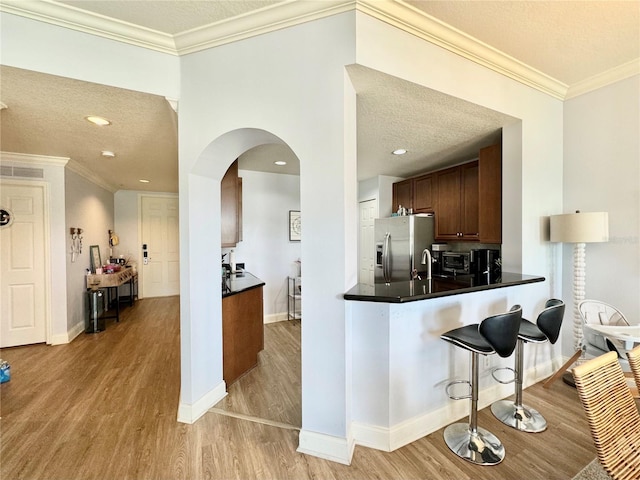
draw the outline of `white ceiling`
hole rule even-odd
[[[2,0],[0,11],[83,30],[83,23],[92,33],[109,37],[116,30],[123,41],[151,48],[177,54],[193,51],[193,44],[212,46],[321,16],[355,8],[398,25],[412,24],[413,33],[556,97],[565,98],[640,72],[640,0],[620,1],[448,1],[384,0],[203,1],[101,0],[24,2],[20,0]],[[3,151],[71,157],[76,171],[100,177],[108,188],[162,191],[177,191],[177,116],[162,97],[3,67],[0,100],[9,107],[1,112],[1,141]],[[359,178],[364,179],[376,174],[408,176],[430,166],[439,166],[471,157],[478,148],[499,139],[499,128],[515,119],[360,66],[347,67],[357,92]],[[298,161],[286,146],[272,146],[254,149],[241,157],[241,168],[297,174]],[[111,119],[114,125],[97,130],[82,119],[87,114],[99,114]],[[117,158],[107,161],[98,156],[101,149],[116,150]],[[389,152],[401,146],[410,150],[406,156],[392,158]],[[273,166],[273,160],[285,158],[290,164],[283,169]],[[145,186],[137,182],[145,177],[152,181]]]

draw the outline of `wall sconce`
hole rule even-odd
[[[76,227],[70,227],[71,243],[71,261],[75,262],[77,255],[82,253],[82,237],[83,229]]]

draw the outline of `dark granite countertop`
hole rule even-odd
[[[222,296],[223,298],[240,293],[255,288],[261,287],[265,285],[265,283],[253,275],[247,272],[240,273],[233,273],[222,281]]]
[[[441,297],[475,292],[544,281],[544,277],[505,272],[503,272],[500,278],[490,281],[486,277],[478,278],[468,275],[460,275],[456,277],[434,277],[431,281],[421,280],[394,282],[388,285],[383,283],[372,285],[358,284],[343,295],[346,300],[392,303],[403,303]]]

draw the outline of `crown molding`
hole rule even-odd
[[[7,164],[19,163],[24,165],[44,167],[55,166],[64,167],[71,160],[67,157],[61,157],[20,153],[0,151],[0,162]]]
[[[87,180],[104,189],[114,193],[120,190],[116,186],[106,181],[101,177],[96,174],[90,169],[86,167],[77,161],[70,158],[67,164],[67,168],[71,171],[83,177]]]
[[[173,36],[150,29],[87,11],[68,5],[59,3],[52,0],[27,1],[21,0],[1,0],[0,5],[0,11],[78,31],[173,55],[177,55]]]
[[[569,99],[617,82],[636,75],[640,75],[640,57],[631,61],[572,85],[571,85],[564,99]]]
[[[269,6],[242,15],[174,35],[176,48],[179,55],[188,54],[285,28],[353,10],[355,9],[356,0],[335,0],[311,1],[290,0]]]
[[[640,60],[637,59],[569,87],[565,84],[543,73],[400,0],[329,0],[317,1],[289,0],[229,19],[173,35],[167,34],[90,12],[51,0],[28,1],[18,0],[0,0],[0,11],[17,15],[98,36],[173,55],[185,55],[303,23],[350,11],[354,9],[434,44],[523,84],[561,100],[579,95],[640,73]]]
[[[381,2],[374,0],[357,0],[357,9],[362,12],[445,49],[515,80],[559,99],[564,99],[569,86],[488,45],[453,27],[417,9],[401,0],[392,0]]]

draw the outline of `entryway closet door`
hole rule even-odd
[[[141,224],[142,244],[147,246],[147,262],[142,256],[142,297],[157,297],[175,295],[179,295],[179,274],[180,270],[179,257],[179,232],[178,197],[165,197],[141,196]]]
[[[12,215],[12,222],[0,228],[0,348],[46,342],[46,310],[45,229],[45,187],[41,185],[29,185],[0,182],[0,206]],[[65,272],[61,272],[60,277],[64,280]]]

